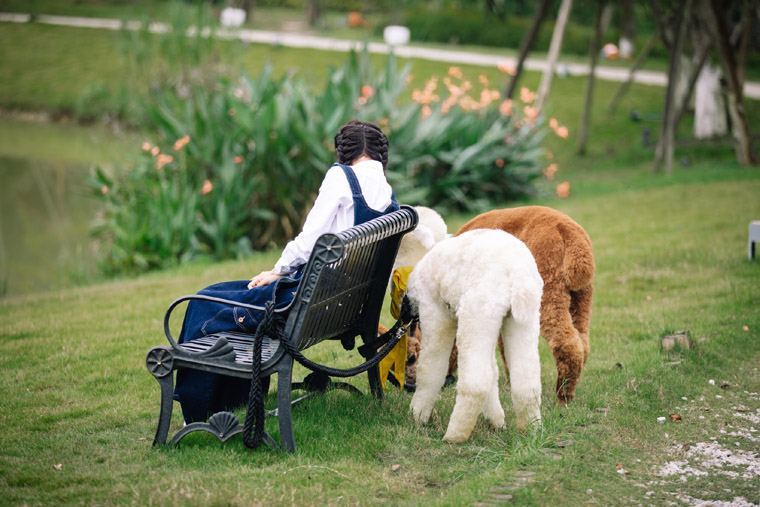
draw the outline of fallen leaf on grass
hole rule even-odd
[[[731,385],[727,383],[725,383],[720,386],[722,390],[727,390],[731,388]]]
[[[739,412],[748,412],[750,409],[742,405],[738,406],[733,409]]]
[[[749,331],[749,327],[745,325],[743,327],[742,325],[742,330],[746,332]]]
[[[680,414],[676,413],[672,414],[670,414],[670,420],[673,422],[680,422],[682,421],[682,417]]]
[[[688,452],[690,450],[691,446],[691,444],[689,443],[687,443],[682,446],[682,450],[685,452]]]
[[[63,465],[59,463],[60,464],[57,464],[53,465],[53,468],[58,471],[61,471],[63,467]]]
[[[391,470],[394,471],[398,470],[400,468],[400,464],[394,464],[393,466],[392,464]]]

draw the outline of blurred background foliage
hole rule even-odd
[[[205,255],[216,260],[245,256],[256,250],[283,244],[298,233],[327,169],[335,160],[333,138],[341,125],[353,118],[378,122],[388,135],[391,148],[388,176],[401,202],[433,206],[442,211],[481,211],[496,203],[533,194],[533,181],[541,176],[541,119],[529,109],[527,116],[509,101],[503,101],[484,75],[475,86],[454,66],[446,77],[432,77],[422,89],[411,90],[409,67],[399,68],[394,54],[387,55],[382,66],[374,66],[367,50],[349,53],[343,65],[332,68],[323,87],[308,82],[294,72],[275,76],[270,65],[255,77],[233,65],[235,54],[220,59],[217,38],[183,36],[190,23],[183,11],[169,32],[156,35],[143,31],[123,31],[121,47],[130,62],[133,74],[144,85],[127,98],[133,113],[150,135],[132,162],[122,167],[99,166],[90,182],[103,205],[92,229],[99,242],[101,266],[107,273],[132,272],[163,267]],[[199,9],[196,22],[201,27],[205,11]]]

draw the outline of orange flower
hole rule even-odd
[[[511,115],[512,113],[512,101],[511,99],[507,99],[503,101],[499,107],[499,111],[502,115],[507,116]]]
[[[500,168],[504,167],[505,163],[505,161],[501,158],[497,159],[494,162],[495,165]]]
[[[210,180],[205,180],[202,187],[201,192],[202,195],[206,195],[210,193],[213,189],[213,186]]]
[[[365,85],[361,87],[361,95],[364,97],[369,98],[373,96],[374,94],[374,89],[369,85]]]
[[[424,105],[421,110],[422,117],[425,118],[429,117],[432,113],[432,109],[428,105]]]
[[[531,106],[525,106],[523,109],[523,113],[524,113],[528,121],[532,123],[538,117],[539,111],[539,110]]]
[[[156,161],[156,169],[159,170],[161,169],[169,163],[170,163],[174,160],[173,156],[164,154],[159,154]]]
[[[455,78],[456,79],[460,79],[460,81],[463,77],[463,74],[459,66],[450,66],[448,70],[448,75]]]
[[[156,157],[160,152],[160,148],[158,146],[154,146],[151,150],[150,153],[151,151],[152,156]]]
[[[152,147],[151,143],[147,142],[143,142],[142,146],[142,150],[147,152],[150,151],[151,151]]]
[[[570,193],[570,184],[567,180],[557,185],[556,190],[556,195],[561,198],[565,198],[569,197]]]
[[[558,165],[557,163],[553,163],[548,166],[542,171],[544,176],[549,180],[553,180],[558,169]]]
[[[568,137],[569,133],[569,132],[566,126],[559,126],[555,131],[556,134],[560,137],[564,139]]]
[[[179,151],[180,150],[190,142],[190,135],[186,135],[175,141],[174,145],[174,149],[175,151]]]
[[[550,128],[556,131],[556,130],[558,127],[559,126],[558,121],[556,118],[551,118],[549,122],[549,124]]]
[[[239,156],[235,156],[234,159],[233,158],[235,164],[241,164],[243,161],[243,157],[238,155]]]
[[[109,189],[106,185],[102,185],[100,189],[100,191],[102,195],[106,195],[109,191]]]
[[[522,87],[520,93],[520,100],[524,103],[528,104],[532,103],[535,99],[536,97],[536,93],[531,91],[526,87]]]
[[[485,87],[488,87],[490,83],[488,78],[485,73],[481,73],[480,75],[479,73],[478,79],[479,83]]]
[[[514,66],[512,65],[511,61],[505,60],[501,62],[500,62],[497,67],[499,71],[506,73],[513,76],[516,74],[516,70]]]

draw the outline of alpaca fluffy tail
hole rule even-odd
[[[530,323],[536,316],[539,312],[542,294],[543,282],[536,268],[528,272],[522,272],[516,273],[512,280],[511,301],[510,301],[512,317],[517,321],[521,323]]]
[[[565,283],[569,290],[574,291],[578,291],[587,287],[593,282],[595,267],[591,242],[586,232],[581,228],[570,230],[564,225],[560,225],[559,230],[565,245],[565,252],[563,264],[563,273]]]

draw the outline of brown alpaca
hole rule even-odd
[[[591,241],[585,230],[568,216],[551,208],[538,205],[491,211],[477,216],[462,226],[457,235],[473,229],[501,229],[513,235],[525,243],[533,255],[544,284],[541,306],[540,329],[550,348],[554,357],[558,374],[556,388],[558,402],[562,405],[574,399],[576,386],[590,351],[589,334],[595,266]]]

